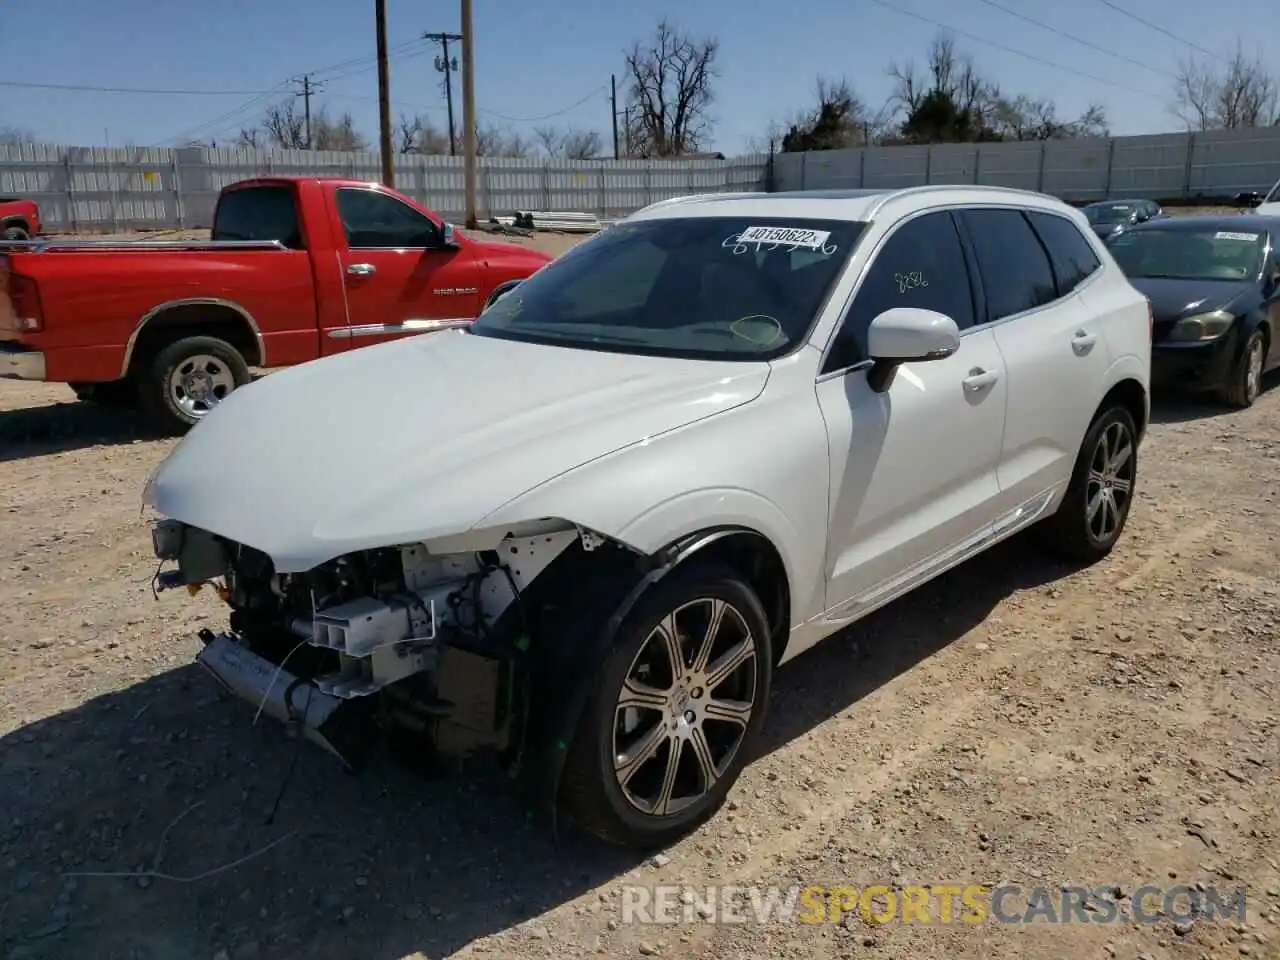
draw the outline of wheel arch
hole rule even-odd
[[[23,229],[29,236],[32,234],[32,225],[22,216],[15,216],[6,219],[0,222],[0,229],[16,227]]]
[[[137,362],[181,336],[212,336],[227,341],[240,352],[249,366],[265,366],[267,361],[265,343],[256,320],[240,304],[217,298],[190,298],[165,302],[151,309],[140,319],[127,341],[120,374],[123,379],[135,371]]]
[[[489,294],[484,303],[482,309],[487,309],[502,296],[519,286],[523,281],[523,279],[514,279],[499,283]]]
[[[1105,411],[1117,405],[1123,406],[1133,419],[1137,430],[1139,442],[1144,437],[1150,420],[1150,403],[1148,391],[1136,377],[1125,376],[1112,385],[1095,410],[1089,421],[1090,425]]]
[[[678,536],[656,550],[645,552],[611,536],[605,539],[611,549],[602,553],[610,559],[593,570],[592,550],[566,559],[573,569],[558,571],[573,588],[586,590],[594,598],[608,598],[595,608],[602,622],[567,636],[568,649],[554,650],[542,669],[542,708],[528,731],[526,744],[532,790],[553,808],[559,791],[568,744],[572,740],[596,676],[617,641],[618,630],[643,595],[674,572],[699,562],[724,564],[741,573],[760,599],[773,629],[773,667],[780,662],[788,635],[792,601],[791,588],[782,552],[765,533],[741,524],[718,524]]]

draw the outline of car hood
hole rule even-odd
[[[1253,290],[1253,284],[1247,281],[1227,280],[1194,280],[1151,278],[1133,278],[1129,282],[1151,301],[1154,315],[1157,320],[1178,318],[1225,308],[1230,306]]]
[[[1090,226],[1098,237],[1105,240],[1121,232],[1126,228],[1126,224],[1120,223],[1095,223]]]
[[[769,364],[665,359],[519,343],[456,330],[428,334],[362,349],[277,372],[232,393],[185,437],[149,479],[143,500],[161,513],[268,553],[281,573],[302,571],[347,552],[464,533],[493,511],[545,481],[622,448],[750,402],[764,390]]]

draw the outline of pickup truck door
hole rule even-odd
[[[345,238],[339,253],[346,304],[346,326],[325,331],[328,338],[339,342],[325,344],[324,353],[357,347],[430,330],[438,321],[474,319],[480,311],[480,266],[468,245],[444,247],[440,225],[393,194],[370,187],[339,187],[335,192],[335,207]]]

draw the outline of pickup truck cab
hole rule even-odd
[[[0,197],[0,238],[11,241],[20,241],[30,239],[41,232],[40,214],[38,206],[34,201],[16,198]]]
[[[0,246],[0,377],[69,383],[81,399],[124,405],[137,402],[156,424],[174,433],[188,430],[228,393],[250,382],[250,369],[288,366],[400,337],[469,323],[492,301],[544,265],[550,257],[512,243],[479,241],[464,236],[433,212],[382,185],[345,179],[270,177],[238,182],[220,192],[210,240],[7,242]]]

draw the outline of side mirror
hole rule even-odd
[[[455,248],[459,246],[456,235],[454,225],[448,222],[444,222],[442,231],[441,246],[448,248]]]
[[[868,351],[874,363],[868,375],[868,385],[877,392],[883,392],[890,387],[897,369],[902,363],[931,361],[948,358],[958,351],[960,344],[959,330],[953,319],[941,313],[924,309],[899,307],[887,310],[873,319],[868,332]]]
[[[1237,194],[1233,199],[1233,205],[1238,207],[1249,208],[1260,206],[1263,202],[1264,198],[1261,194],[1255,191],[1248,191]]]

